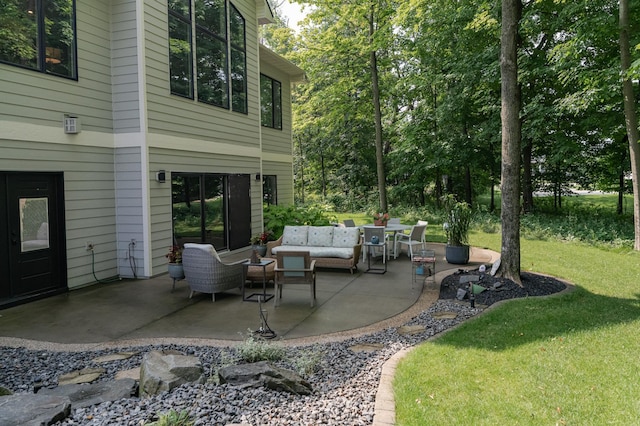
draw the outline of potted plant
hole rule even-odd
[[[390,217],[388,213],[385,213],[381,212],[379,213],[375,213],[373,216],[374,221],[374,225],[379,226],[386,226],[387,223]]]
[[[252,249],[258,252],[258,256],[265,257],[267,249],[266,243],[273,240],[273,234],[270,230],[265,230],[265,231],[255,235],[251,238],[250,242],[252,245]]]
[[[184,274],[182,262],[182,249],[179,245],[174,245],[169,248],[169,252],[164,256],[169,260],[168,268],[169,274],[171,278],[176,279],[184,279]]]
[[[448,263],[457,264],[466,264],[469,260],[469,248],[468,241],[469,231],[473,216],[473,212],[469,205],[465,202],[460,202],[450,195],[445,198],[445,219],[443,225],[447,240],[445,256]]]

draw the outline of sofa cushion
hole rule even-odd
[[[338,258],[349,259],[353,257],[353,245],[349,248],[324,247],[310,246],[281,246],[272,247],[272,254],[276,254],[280,251],[309,251],[311,258]]]
[[[339,228],[335,227],[333,234],[333,240],[332,247],[341,248],[352,248],[359,243],[360,239],[360,229],[356,227],[351,227]]]
[[[308,226],[285,226],[283,233],[282,240],[282,245],[295,245],[299,246],[303,245],[307,245],[308,237]]]
[[[311,246],[326,247],[331,247],[333,243],[333,226],[310,226],[308,229],[308,238],[307,245]]]

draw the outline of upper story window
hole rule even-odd
[[[0,61],[14,65],[50,74],[77,79],[75,14],[75,0],[12,0],[0,7]]]
[[[282,94],[281,83],[261,73],[260,80],[260,84],[261,120],[262,126],[278,129],[282,129]]]
[[[168,6],[169,16],[169,39],[170,83],[171,93],[225,108],[230,108],[234,111],[247,113],[246,56],[245,33],[245,20],[235,7],[225,0],[199,0],[192,4],[191,0],[169,0]]]

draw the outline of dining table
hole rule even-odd
[[[384,225],[385,229],[385,232],[392,235],[389,236],[391,240],[395,241],[395,235],[398,233],[404,233],[404,231],[412,229],[412,225],[407,225],[395,223],[388,223]],[[359,227],[362,233],[364,227],[380,226],[381,225],[369,224],[361,225]],[[395,243],[392,243],[393,254],[395,257]]]

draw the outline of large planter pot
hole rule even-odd
[[[374,225],[377,226],[386,226],[386,221],[380,220],[374,220]]]
[[[260,257],[264,257],[266,254],[267,250],[267,246],[265,245],[253,245],[252,249],[257,251],[257,252]]]
[[[445,255],[447,262],[453,264],[467,264],[469,261],[469,245],[457,246],[447,245]]]
[[[183,265],[180,263],[170,263],[169,265],[168,263],[168,268],[169,276],[174,279],[181,279],[185,278],[184,275]]]

